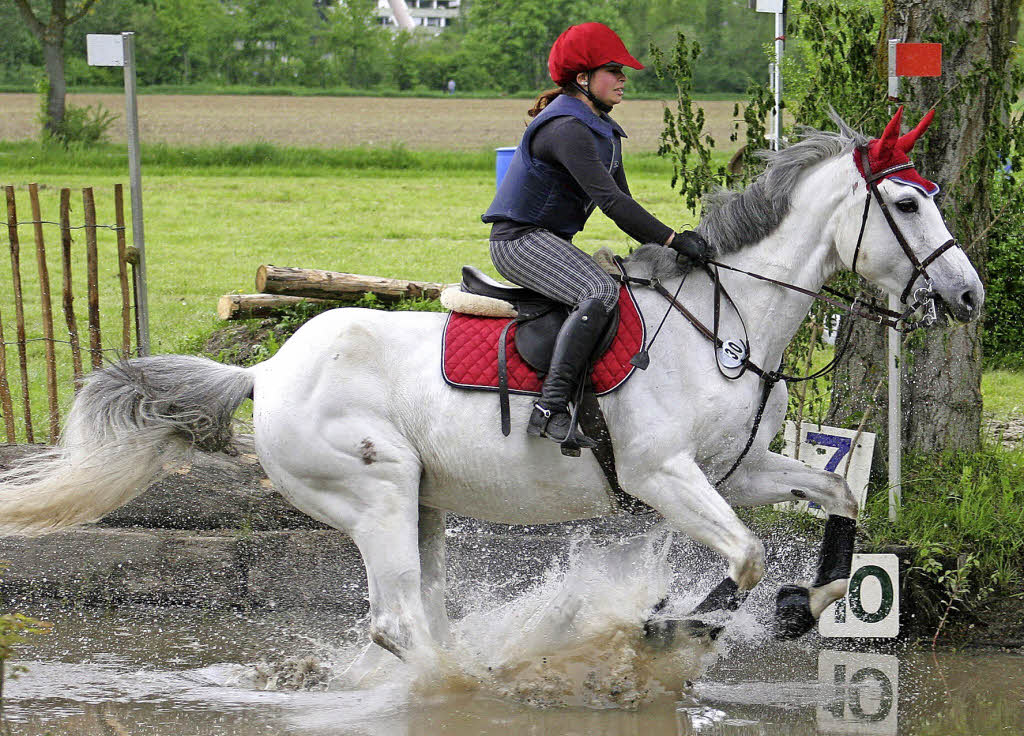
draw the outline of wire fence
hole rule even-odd
[[[0,299],[0,405],[7,442],[12,443],[22,439],[30,443],[37,441],[33,420],[33,390],[39,392],[40,377],[45,381],[47,430],[39,433],[53,443],[58,440],[60,425],[60,393],[69,391],[66,386],[58,386],[58,346],[67,346],[70,354],[72,390],[77,390],[86,371],[102,366],[105,352],[130,356],[135,308],[134,288],[130,292],[128,266],[137,264],[134,249],[126,246],[123,187],[120,183],[114,186],[114,224],[97,224],[95,197],[91,187],[81,189],[83,225],[71,224],[71,188],[60,189],[59,218],[54,220],[43,219],[38,184],[29,184],[27,188],[31,212],[31,219],[19,220],[15,186],[4,186],[7,210],[6,226],[11,266],[12,297]],[[100,260],[97,233],[103,229],[112,232],[116,238],[117,277],[120,300],[119,348],[103,348],[100,309]],[[65,327],[55,328],[53,297],[45,234],[45,227],[58,229],[60,244],[61,281],[59,292]],[[72,231],[84,231],[86,311],[85,337],[81,337],[75,301],[76,268],[81,268],[81,257],[76,264]],[[38,319],[26,310],[35,301],[34,294],[28,299],[23,287],[22,228],[32,230],[25,250],[31,252],[33,243],[38,283]],[[21,421],[19,429],[7,358],[8,348],[16,349],[17,377],[20,386]],[[13,311],[16,339],[6,340],[5,325]],[[42,367],[29,345],[43,343]],[[41,335],[28,336],[28,321]]]

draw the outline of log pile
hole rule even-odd
[[[223,320],[243,319],[269,316],[282,309],[304,302],[339,305],[356,301],[370,292],[386,304],[405,299],[438,299],[445,284],[397,279],[312,269],[260,265],[256,274],[256,294],[229,294],[220,298],[217,309],[218,317]]]

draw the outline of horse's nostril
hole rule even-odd
[[[961,295],[961,303],[969,310],[973,312],[975,308],[975,297],[972,290],[966,290]]]

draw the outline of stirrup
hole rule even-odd
[[[593,449],[597,447],[597,443],[578,429],[578,405],[573,412],[553,412],[539,403],[535,403],[527,428],[528,435],[532,436],[545,437],[559,443],[561,447],[562,454],[571,457],[579,457],[582,449]],[[570,418],[569,429],[563,437],[549,432],[548,429],[551,419],[564,414]]]

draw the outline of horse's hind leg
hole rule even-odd
[[[348,534],[361,553],[367,576],[370,608],[370,634],[373,641],[402,659],[415,650],[430,652],[432,643],[428,621],[423,605],[418,538],[420,467],[417,455],[387,428],[362,422],[356,432],[345,432],[345,425],[335,425],[330,435],[307,435],[301,443],[264,447],[259,454],[266,470],[284,496],[303,512]]]
[[[416,650],[428,653],[431,642],[430,628],[424,607],[421,589],[421,574],[418,544],[418,505],[414,496],[409,504],[403,503],[367,511],[362,522],[349,532],[363,558],[367,574],[370,609],[370,635],[373,642],[403,659]]]
[[[797,638],[810,630],[826,607],[846,594],[851,571],[858,506],[846,480],[838,474],[811,468],[799,461],[767,452],[762,463],[743,468],[729,483],[725,494],[734,505],[755,506],[795,500],[809,500],[821,506],[828,514],[819,555],[815,579],[810,583],[784,585],[779,591],[776,604],[776,635],[780,638]]]
[[[450,636],[449,622],[445,605],[446,575],[446,562],[445,511],[420,506],[418,537],[421,571],[421,592],[430,632],[436,641],[445,644]]]

